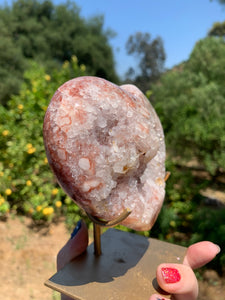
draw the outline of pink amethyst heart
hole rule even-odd
[[[124,85],[120,87],[103,79],[89,76],[85,76],[70,80],[62,85],[55,93],[49,105],[45,116],[43,129],[46,152],[49,163],[59,183],[66,193],[81,207],[92,216],[102,218],[108,221],[115,219],[126,209],[131,209],[131,213],[121,224],[136,230],[149,230],[153,225],[161,208],[165,193],[165,147],[163,130],[157,114],[148,100],[139,89],[132,85]]]

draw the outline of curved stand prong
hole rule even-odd
[[[91,221],[103,227],[112,227],[119,224],[120,223],[128,217],[131,212],[131,210],[129,209],[125,209],[118,217],[110,221],[108,221],[102,220],[98,218],[93,216],[86,212],[87,216],[89,217]]]
[[[167,181],[171,174],[170,172],[166,172],[164,179],[165,183]]]

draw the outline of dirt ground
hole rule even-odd
[[[0,239],[1,243],[0,250],[0,300],[60,300],[59,294],[44,286],[43,282],[55,273],[55,263],[57,252],[64,244],[70,236],[66,229],[63,220],[57,223],[53,223],[48,227],[43,227],[33,226],[31,219],[24,217],[9,216],[8,221],[0,221]],[[200,300],[225,300],[225,278],[219,278],[214,271],[208,270],[203,275],[204,280],[200,282]]]

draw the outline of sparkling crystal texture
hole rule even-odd
[[[157,114],[147,99],[139,89],[132,85],[118,86],[101,78],[85,76],[70,80],[62,85],[55,93],[49,105],[45,116],[43,130],[46,152],[49,163],[60,185],[75,202],[91,215],[110,221],[117,217],[127,208],[133,211],[121,224],[136,230],[147,230],[151,228],[157,217],[163,202],[165,191],[165,147],[163,130]]]

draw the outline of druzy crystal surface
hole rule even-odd
[[[47,110],[44,121],[44,142],[49,163],[60,185],[71,198],[89,214],[109,221],[114,219],[126,209],[132,210],[131,214],[121,223],[136,230],[147,230],[151,228],[160,210],[165,195],[165,148],[163,131],[159,119],[150,103],[140,90],[132,85],[117,86],[101,78],[85,76],[70,80],[57,89],[51,101]]]

